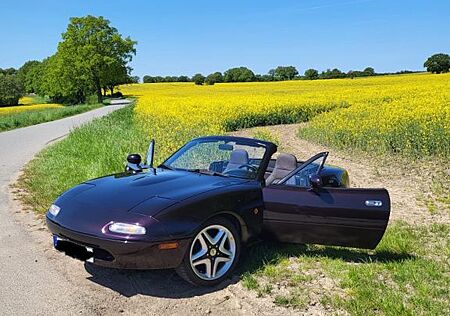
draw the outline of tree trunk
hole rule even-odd
[[[101,88],[103,89],[103,96],[106,97],[107,93],[107,88],[105,87]]]
[[[96,90],[97,97],[98,99],[98,103],[102,103],[103,102],[102,87],[100,81],[100,80],[94,73],[93,77]]]
[[[101,88],[97,88],[97,91],[98,103],[102,103],[103,102],[103,98]]]
[[[109,88],[111,93],[111,97],[113,95],[114,91],[114,86],[110,86]]]

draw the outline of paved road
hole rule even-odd
[[[23,226],[13,220],[8,184],[16,178],[21,168],[38,152],[50,142],[66,135],[74,128],[97,117],[103,116],[126,105],[120,104],[101,108],[74,116],[51,122],[0,133],[0,315],[61,314],[65,313],[70,314],[75,313],[83,297],[80,293],[74,293],[67,280],[60,274],[53,272],[44,254],[36,247],[33,239]]]

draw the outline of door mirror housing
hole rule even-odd
[[[312,189],[318,189],[322,187],[322,181],[321,177],[317,174],[312,174],[314,175],[311,175],[309,180],[311,185]]]
[[[126,172],[138,172],[142,171],[142,164],[141,166],[142,159],[140,155],[138,154],[129,154],[127,157],[127,163],[125,169]]]
[[[127,162],[131,164],[134,164],[139,165],[141,163],[142,159],[140,155],[138,154],[129,154],[127,157]]]

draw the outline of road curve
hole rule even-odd
[[[103,116],[126,105],[124,103],[100,108],[84,113],[59,120],[0,133],[0,274],[0,315],[73,314],[79,310],[82,297],[81,293],[73,293],[70,284],[61,274],[55,273],[45,256],[35,244],[33,239],[23,226],[14,220],[10,194],[9,193],[9,184],[15,180],[22,167],[38,152],[51,142],[65,136],[74,128],[95,118]]]

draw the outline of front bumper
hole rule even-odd
[[[56,249],[80,260],[91,262],[97,265],[107,267],[129,269],[157,269],[176,268],[181,264],[190,242],[190,239],[177,240],[179,246],[175,249],[168,249],[162,250],[158,248],[161,242],[155,241],[135,241],[106,239],[77,232],[61,226],[47,217],[47,224],[50,230],[58,241],[55,245]]]

